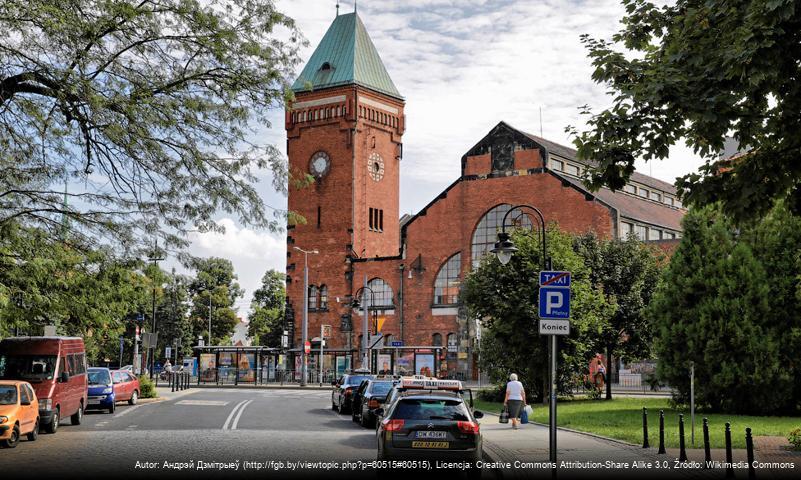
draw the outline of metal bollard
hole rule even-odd
[[[746,430],[746,444],[748,467],[748,478],[752,480],[756,478],[755,474],[754,463],[754,449],[752,433],[750,426]]]
[[[643,444],[642,448],[650,448],[648,436],[647,415],[647,408],[643,407],[643,440]]]
[[[171,386],[171,391],[174,392],[175,392],[176,389],[175,378],[174,374],[170,373],[169,375],[169,379]]]
[[[680,446],[679,461],[684,462],[688,460],[686,449],[685,441],[684,424],[683,414],[679,414],[679,436]]]
[[[666,454],[664,434],[664,411],[660,409],[659,430],[659,445],[658,454]]]
[[[710,467],[711,461],[711,454],[710,447],[709,434],[708,419],[703,417],[703,439],[704,445],[705,459],[704,468],[706,469]]]
[[[732,447],[731,440],[731,433],[730,424],[728,421],[725,425],[725,437],[726,459],[727,466],[725,478],[734,478],[734,470],[732,465],[733,461]]]

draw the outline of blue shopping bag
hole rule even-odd
[[[524,407],[522,410],[521,408],[520,419],[521,424],[525,424],[529,423],[528,418],[528,414]]]

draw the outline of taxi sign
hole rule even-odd
[[[407,378],[402,378],[400,388],[408,389],[445,390],[462,390],[462,385],[460,380],[444,380],[428,378]]]

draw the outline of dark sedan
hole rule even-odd
[[[360,387],[358,393],[354,400],[352,411],[352,417],[354,421],[359,421],[362,426],[367,428],[371,427],[375,424],[376,418],[375,411],[383,406],[389,392],[395,382],[388,380],[373,379],[365,381]]]
[[[364,374],[348,374],[333,383],[334,388],[331,396],[332,410],[338,411],[341,414],[350,413],[352,396],[356,388],[360,385],[362,381],[374,378],[374,375]]]

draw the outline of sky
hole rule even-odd
[[[404,0],[360,0],[357,10],[399,92],[405,97],[407,126],[404,136],[404,155],[401,165],[400,214],[417,212],[460,175],[461,156],[501,121],[559,143],[571,145],[565,126],[583,126],[579,108],[587,104],[597,112],[611,103],[604,87],[591,81],[592,67],[579,37],[585,33],[595,38],[609,39],[621,26],[619,22],[625,12],[618,0]],[[266,269],[285,270],[285,234],[254,230],[237,224],[235,220],[221,216],[219,220],[227,228],[224,234],[193,234],[189,252],[201,256],[218,256],[231,259],[246,295],[238,303],[240,316],[246,317],[251,297]],[[276,0],[279,9],[294,19],[310,45],[301,51],[303,61],[295,73],[299,73],[336,15],[336,0]],[[673,148],[668,161],[636,164],[638,171],[669,182],[699,167],[703,162],[684,146]],[[282,110],[276,110],[270,125],[258,126],[259,140],[286,149]],[[267,204],[286,207],[286,198],[271,190],[268,171],[263,173],[259,188]],[[341,1],[340,13],[353,12],[353,1]]]

